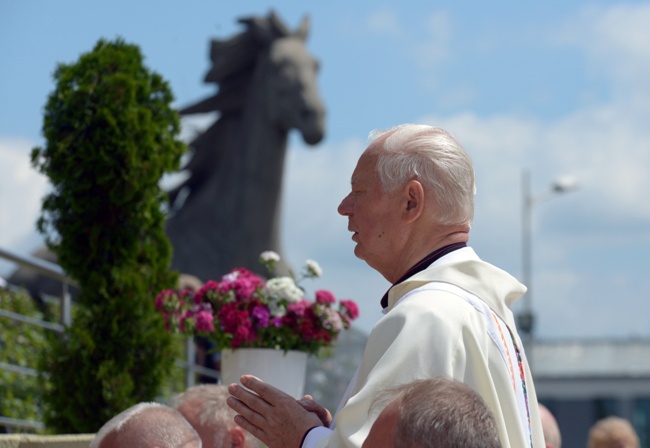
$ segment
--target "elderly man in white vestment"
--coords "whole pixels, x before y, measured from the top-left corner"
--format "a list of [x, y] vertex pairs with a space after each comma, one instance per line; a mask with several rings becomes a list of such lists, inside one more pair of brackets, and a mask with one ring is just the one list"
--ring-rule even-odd
[[244, 387], [230, 384], [228, 404], [238, 413], [235, 421], [271, 448], [361, 447], [379, 412], [370, 406], [379, 391], [420, 379], [443, 377], [464, 382], [478, 393], [493, 412], [503, 448], [545, 447], [534, 385], [521, 341], [509, 306], [526, 292], [526, 288], [506, 272], [482, 260], [467, 244], [473, 216], [475, 186], [472, 160], [458, 141], [446, 131], [429, 126], [409, 124], [371, 133], [372, 141], [360, 158], [351, 178], [351, 192], [339, 204], [338, 213], [348, 218], [348, 228], [356, 245], [354, 253], [393, 284], [381, 301], [384, 313], [371, 332], [360, 364], [333, 419], [329, 412], [308, 397], [297, 400], [249, 374], [240, 378]]

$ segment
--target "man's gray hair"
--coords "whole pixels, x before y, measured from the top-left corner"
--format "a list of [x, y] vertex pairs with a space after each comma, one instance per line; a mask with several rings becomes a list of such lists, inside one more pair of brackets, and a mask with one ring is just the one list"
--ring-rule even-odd
[[404, 124], [385, 130], [375, 130], [370, 133], [370, 139], [376, 141], [383, 138], [381, 144], [383, 151], [378, 151], [377, 171], [382, 188], [387, 193], [391, 193], [411, 180], [418, 180], [426, 191], [433, 194], [439, 207], [435, 217], [441, 224], [450, 225], [465, 224], [471, 226], [474, 212], [475, 176], [472, 160], [461, 144], [449, 133], [442, 129], [426, 125]]
[[194, 442], [193, 447], [201, 448], [201, 441], [198, 434], [178, 411], [168, 406], [158, 403], [149, 402], [137, 404], [116, 415], [102, 426], [91, 443], [89, 448], [98, 448], [104, 439], [113, 438], [112, 446], [136, 448], [144, 448], [152, 446], [157, 446], [161, 448], [179, 448], [189, 446], [189, 442]]
[[443, 378], [417, 380], [385, 391], [377, 397], [371, 409], [375, 411], [380, 407], [393, 403], [397, 406], [398, 420], [394, 435], [394, 448], [452, 448], [456, 447], [473, 448], [502, 448], [494, 415], [478, 393], [465, 384], [455, 380]]

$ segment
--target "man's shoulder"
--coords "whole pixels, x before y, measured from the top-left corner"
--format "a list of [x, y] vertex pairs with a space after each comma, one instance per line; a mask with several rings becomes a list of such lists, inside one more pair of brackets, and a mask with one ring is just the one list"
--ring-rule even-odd
[[489, 275], [494, 272], [495, 267], [477, 258], [464, 258], [460, 259], [456, 259], [443, 263], [435, 263], [427, 268], [408, 278], [402, 282], [392, 287], [389, 293], [389, 303], [394, 304], [413, 291], [421, 288], [428, 284], [435, 283], [446, 283], [454, 285], [464, 289], [468, 289], [467, 285], [473, 284], [478, 277]]
[[525, 293], [526, 288], [510, 274], [491, 264], [477, 258], [463, 260], [437, 265], [433, 265], [392, 288], [389, 294], [389, 307], [391, 308], [410, 293], [430, 283], [445, 283], [457, 286], [463, 290], [478, 297], [486, 303], [501, 316], [506, 308]]
[[457, 326], [471, 318], [475, 311], [470, 302], [466, 300], [462, 290], [453, 285], [434, 282], [429, 282], [409, 291], [395, 303], [393, 307], [387, 312], [383, 319], [389, 321], [402, 321], [404, 325], [431, 327], [446, 326]]
[[464, 303], [464, 300], [460, 300], [472, 294], [457, 285], [451, 283], [436, 281], [431, 281], [417, 285], [405, 292], [395, 304], [394, 309], [397, 309], [403, 306], [430, 308], [433, 310], [442, 308], [440, 304], [449, 304]]

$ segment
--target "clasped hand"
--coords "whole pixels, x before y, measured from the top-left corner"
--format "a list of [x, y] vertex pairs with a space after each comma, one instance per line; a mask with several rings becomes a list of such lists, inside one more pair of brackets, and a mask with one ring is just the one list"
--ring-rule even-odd
[[238, 414], [235, 418], [235, 422], [265, 444], [270, 448], [289, 448], [298, 447], [306, 432], [317, 426], [330, 426], [332, 419], [330, 412], [325, 408], [314, 401], [312, 397], [307, 395], [298, 400], [254, 376], [250, 375], [245, 375], [240, 378], [241, 383], [244, 387], [237, 384], [231, 384], [228, 389], [231, 395], [226, 403]]

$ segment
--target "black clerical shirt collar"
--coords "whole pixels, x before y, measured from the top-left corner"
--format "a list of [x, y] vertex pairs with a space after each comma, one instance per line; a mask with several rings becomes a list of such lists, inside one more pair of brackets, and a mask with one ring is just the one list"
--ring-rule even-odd
[[381, 304], [382, 308], [386, 308], [388, 305], [388, 294], [391, 288], [427, 268], [437, 260], [447, 254], [461, 248], [466, 247], [466, 242], [460, 242], [451, 244], [435, 250], [421, 260], [412, 267], [397, 281], [389, 289], [384, 295], [381, 300]]

